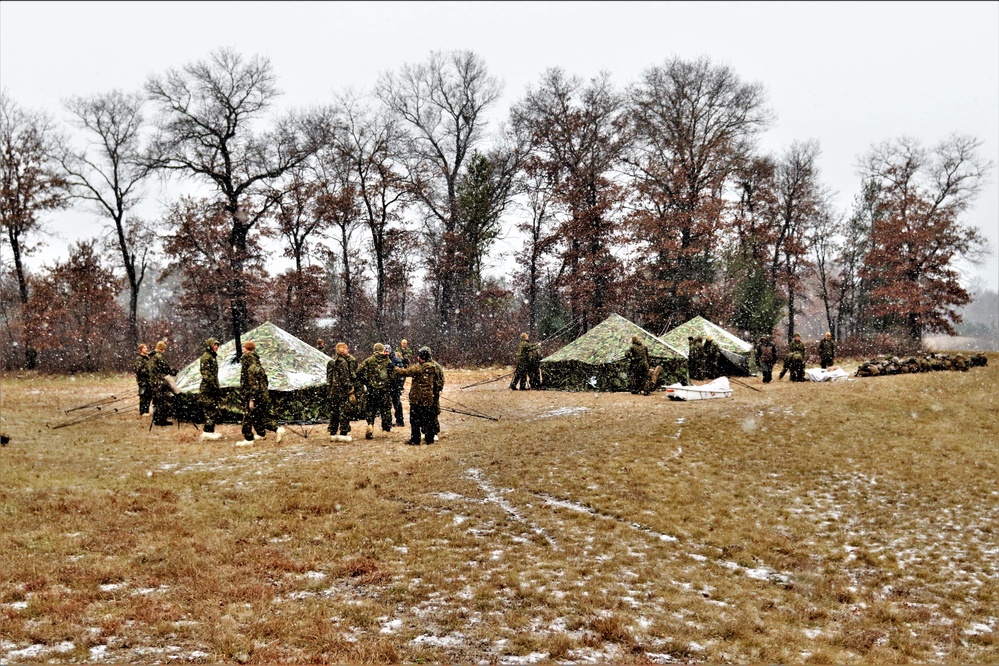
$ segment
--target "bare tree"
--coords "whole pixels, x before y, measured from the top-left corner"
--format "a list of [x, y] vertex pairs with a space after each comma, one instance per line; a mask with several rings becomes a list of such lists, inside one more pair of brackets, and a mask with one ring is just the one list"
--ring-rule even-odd
[[501, 84], [489, 74], [482, 59], [470, 51], [432, 52], [426, 64], [404, 65], [400, 72], [383, 76], [375, 89], [378, 96], [409, 130], [408, 171], [414, 193], [423, 209], [430, 279], [435, 290], [435, 301], [439, 327], [436, 334], [443, 335], [450, 331], [458, 296], [457, 286], [465, 271], [459, 259], [458, 242], [459, 220], [458, 185], [466, 160], [480, 141], [486, 124], [483, 114], [501, 95]]
[[247, 60], [230, 49], [219, 49], [206, 59], [149, 79], [145, 86], [150, 98], [159, 109], [158, 132], [152, 143], [150, 162], [155, 167], [212, 183], [217, 189], [230, 219], [231, 303], [230, 311], [233, 335], [239, 355], [241, 334], [249, 322], [243, 266], [247, 260], [247, 239], [254, 226], [268, 215], [276, 200], [265, 186], [314, 154], [325, 140], [325, 118], [292, 113], [274, 123], [270, 131], [262, 132], [257, 128], [279, 93], [270, 61], [257, 55]]
[[751, 155], [756, 135], [769, 125], [772, 115], [765, 105], [765, 93], [762, 85], [743, 82], [729, 67], [714, 65], [707, 57], [692, 61], [675, 58], [645, 71], [639, 83], [630, 88], [630, 151], [625, 158], [637, 189], [636, 212], [632, 218], [641, 237], [647, 239], [653, 283], [645, 286], [656, 296], [651, 304], [661, 321], [674, 317], [682, 321], [693, 315], [713, 279], [713, 252], [725, 205], [723, 197], [733, 171]]
[[311, 321], [322, 308], [321, 285], [321, 268], [311, 262], [319, 241], [330, 225], [329, 217], [322, 212], [324, 185], [315, 177], [315, 164], [305, 163], [289, 170], [277, 184], [278, 188], [273, 195], [277, 202], [275, 213], [278, 234], [285, 240], [284, 254], [293, 260], [293, 267], [278, 279], [277, 285], [283, 289], [286, 295], [282, 312], [278, 313], [287, 330], [298, 336], [303, 336]]
[[141, 200], [140, 186], [151, 172], [143, 160], [141, 141], [143, 125], [141, 95], [115, 91], [86, 98], [73, 98], [66, 105], [75, 116], [77, 123], [85, 132], [87, 146], [78, 150], [67, 150], [61, 159], [75, 197], [95, 204], [99, 213], [110, 220], [117, 250], [124, 268], [129, 289], [128, 323], [130, 339], [134, 348], [139, 339], [137, 310], [140, 288], [145, 277], [151, 246], [142, 241], [143, 223], [126, 216]]
[[318, 189], [316, 205], [316, 215], [324, 220], [339, 251], [332, 251], [326, 260], [336, 278], [335, 282], [340, 288], [332, 297], [345, 339], [351, 340], [357, 329], [357, 317], [360, 285], [356, 243], [354, 239], [362, 224], [357, 186], [352, 177], [351, 161], [331, 142], [317, 153], [317, 158], [312, 164]]
[[536, 164], [534, 160], [529, 160], [519, 178], [517, 189], [524, 194], [528, 218], [518, 225], [519, 230], [525, 234], [525, 242], [517, 257], [523, 267], [523, 278], [528, 314], [528, 329], [532, 336], [537, 334], [540, 315], [541, 280], [547, 259], [555, 248], [558, 240], [555, 225], [557, 218], [558, 203], [551, 174], [545, 169]]
[[820, 151], [819, 145], [815, 140], [802, 143], [796, 142], [792, 144], [778, 162], [775, 178], [778, 217], [771, 259], [771, 286], [783, 286], [787, 308], [787, 340], [792, 339], [795, 331], [796, 297], [799, 293], [803, 270], [806, 266], [809, 247], [808, 242], [816, 225], [829, 214], [828, 208], [829, 192], [820, 182], [817, 161]]
[[[39, 213], [63, 208], [67, 201], [67, 182], [56, 160], [64, 140], [56, 131], [50, 118], [42, 113], [23, 110], [4, 91], [0, 91], [0, 223], [4, 232], [2, 240], [9, 244], [23, 317], [29, 300], [28, 280], [23, 260], [36, 249], [30, 238], [40, 230]], [[37, 352], [25, 330], [25, 367], [32, 370], [37, 364]]]
[[[347, 92], [338, 98], [337, 111], [337, 128], [332, 142], [349, 166], [350, 179], [354, 185], [362, 218], [369, 231], [375, 277], [375, 332], [379, 339], [384, 339], [387, 279], [387, 264], [390, 254], [395, 248], [388, 244], [392, 223], [400, 223], [411, 192], [400, 159], [404, 137], [399, 128], [399, 120], [388, 114], [375, 111], [365, 106], [353, 93]], [[405, 251], [411, 248], [398, 248]]]

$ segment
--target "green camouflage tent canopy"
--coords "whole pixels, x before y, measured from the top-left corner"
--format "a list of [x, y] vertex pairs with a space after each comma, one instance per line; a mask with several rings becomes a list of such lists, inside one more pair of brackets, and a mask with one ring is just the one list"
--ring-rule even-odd
[[[269, 321], [241, 335], [242, 342], [253, 340], [256, 345], [256, 351], [267, 374], [274, 415], [279, 422], [327, 422], [329, 417], [329, 409], [326, 398], [326, 366], [330, 357]], [[243, 416], [238, 394], [241, 367], [235, 356], [235, 340], [230, 340], [220, 346], [217, 355], [220, 385], [224, 394], [219, 422], [239, 422]], [[175, 399], [186, 420], [200, 422], [203, 418], [197, 398], [200, 386], [200, 354], [198, 358], [176, 375], [176, 382], [179, 392]]]
[[709, 334], [722, 351], [723, 362], [727, 367], [722, 368], [725, 375], [748, 375], [752, 374], [750, 363], [752, 357], [753, 345], [745, 341], [710, 321], [700, 316], [696, 316], [663, 335], [662, 339], [675, 348], [682, 350], [685, 355], [689, 352], [689, 344], [688, 337], [697, 337], [706, 338]]
[[604, 391], [628, 391], [628, 363], [625, 356], [631, 344], [632, 336], [636, 335], [648, 347], [651, 366], [661, 365], [663, 369], [659, 376], [658, 385], [687, 382], [687, 360], [684, 353], [634, 323], [615, 313], [580, 337], [542, 360], [543, 388], [573, 391], [593, 390]]

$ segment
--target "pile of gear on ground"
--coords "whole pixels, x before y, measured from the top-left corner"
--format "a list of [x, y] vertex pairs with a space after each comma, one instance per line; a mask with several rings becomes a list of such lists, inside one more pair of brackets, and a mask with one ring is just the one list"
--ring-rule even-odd
[[885, 375], [892, 375], [946, 370], [967, 371], [970, 367], [987, 366], [987, 358], [982, 354], [976, 354], [969, 356], [960, 353], [952, 355], [938, 353], [904, 359], [894, 356], [884, 356], [864, 362], [859, 367], [855, 375], [859, 377], [867, 377]]

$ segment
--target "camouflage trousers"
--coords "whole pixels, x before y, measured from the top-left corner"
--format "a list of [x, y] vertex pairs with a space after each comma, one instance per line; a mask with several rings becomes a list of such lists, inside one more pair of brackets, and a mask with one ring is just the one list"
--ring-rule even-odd
[[155, 424], [160, 425], [164, 425], [168, 423], [170, 417], [173, 416], [173, 394], [169, 388], [165, 386], [162, 389], [153, 391], [152, 398], [153, 419]]
[[202, 407], [205, 419], [204, 432], [210, 433], [215, 431], [215, 425], [218, 419], [219, 409], [219, 396], [211, 394], [202, 394], [201, 399]]
[[148, 384], [138, 385], [139, 409], [139, 415], [150, 414], [150, 406], [152, 398], [152, 389]]
[[395, 425], [400, 426], [404, 426], [404, 412], [401, 397], [402, 390], [391, 390], [391, 397], [392, 405], [395, 417]]
[[351, 429], [350, 422], [351, 407], [348, 396], [334, 396], [330, 401], [330, 420], [328, 428], [329, 435], [347, 435]]
[[629, 368], [629, 389], [632, 394], [644, 393], [648, 390], [649, 376], [649, 369], [647, 365], [642, 365]]
[[366, 420], [369, 425], [373, 425], [377, 414], [381, 416], [381, 425], [383, 430], [390, 430], [392, 425], [392, 404], [389, 390], [370, 389], [367, 396], [366, 413]]
[[277, 431], [277, 426], [272, 413], [270, 399], [266, 398], [261, 400], [254, 400], [254, 408], [251, 410], [248, 405], [244, 405], [244, 411], [241, 430], [244, 439], [248, 441], [252, 441], [254, 437], [254, 431], [261, 437], [266, 437], [266, 430]]
[[424, 439], [426, 444], [432, 444], [436, 433], [436, 408], [433, 406], [424, 406], [414, 405], [410, 403], [410, 417], [411, 433], [410, 444], [419, 444], [421, 440], [421, 434]]

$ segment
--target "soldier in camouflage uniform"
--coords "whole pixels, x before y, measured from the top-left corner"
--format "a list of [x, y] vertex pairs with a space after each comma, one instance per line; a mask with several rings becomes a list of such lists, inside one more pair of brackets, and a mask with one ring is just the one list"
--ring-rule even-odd
[[525, 390], [527, 381], [526, 368], [526, 349], [529, 336], [525, 331], [520, 334], [520, 341], [515, 358], [515, 367], [514, 374], [509, 387], [512, 390]]
[[328, 428], [331, 441], [351, 441], [349, 434], [350, 428], [350, 414], [352, 406], [356, 404], [357, 400], [355, 393], [355, 376], [351, 369], [349, 349], [345, 342], [337, 342], [334, 355], [327, 364], [327, 386], [330, 409], [330, 420]]
[[376, 414], [380, 414], [382, 431], [390, 432], [392, 424], [390, 375], [392, 368], [383, 343], [374, 343], [372, 355], [363, 361], [358, 370], [358, 379], [367, 388], [367, 397], [366, 414], [367, 426], [365, 439], [373, 439], [373, 428]]
[[222, 434], [215, 432], [215, 423], [218, 418], [219, 406], [222, 395], [218, 375], [217, 353], [219, 346], [219, 341], [213, 338], [207, 338], [204, 343], [204, 351], [200, 358], [200, 370], [201, 380], [199, 392], [205, 417], [205, 423], [200, 439], [209, 440], [220, 440]]
[[762, 383], [768, 383], [772, 381], [772, 375], [773, 367], [777, 357], [776, 349], [769, 336], [765, 335], [759, 338], [755, 349], [756, 361], [760, 368], [762, 373]]
[[152, 395], [152, 387], [150, 375], [150, 359], [147, 345], [143, 343], [138, 345], [138, 353], [133, 364], [133, 368], [138, 389], [139, 403], [139, 416], [149, 414]]
[[704, 379], [716, 379], [720, 374], [719, 369], [719, 365], [721, 354], [721, 349], [713, 340], [712, 335], [707, 335], [703, 343], [704, 363]]
[[167, 343], [162, 340], [156, 343], [155, 351], [150, 355], [149, 366], [150, 383], [152, 390], [153, 424], [160, 426], [172, 425], [169, 419], [172, 414], [173, 393], [169, 385], [164, 381], [165, 377], [175, 374], [165, 357]]
[[[401, 399], [405, 378], [400, 376], [393, 372], [390, 378], [390, 390], [391, 400], [395, 417], [395, 425], [401, 427], [405, 425], [404, 418], [404, 412]], [[397, 351], [393, 350], [390, 345], [386, 345], [390, 362], [392, 368], [399, 367], [403, 368], [408, 367]]]
[[782, 379], [785, 373], [790, 372], [790, 380], [793, 382], [801, 382], [805, 381], [804, 368], [805, 370], [805, 346], [800, 337], [800, 334], [795, 333], [789, 347], [789, 351], [785, 359], [784, 365], [778, 379]]
[[629, 388], [632, 394], [649, 395], [649, 371], [650, 361], [647, 347], [641, 341], [637, 335], [633, 335], [631, 345], [625, 355], [629, 365], [628, 375], [629, 383]]
[[832, 339], [831, 332], [827, 331], [822, 341], [820, 341], [818, 349], [820, 358], [821, 368], [824, 370], [834, 364], [835, 354], [835, 343]]
[[414, 362], [412, 349], [408, 346], [408, 342], [406, 339], [402, 339], [400, 343], [399, 354], [407, 367], [411, 366]]
[[426, 444], [433, 444], [436, 433], [435, 428], [436, 409], [435, 404], [443, 387], [443, 373], [438, 374], [438, 366], [432, 361], [430, 348], [424, 347], [418, 351], [416, 364], [407, 368], [394, 368], [397, 374], [414, 377], [409, 395], [411, 435], [408, 445], [417, 445], [421, 444], [421, 431]]
[[277, 433], [277, 444], [281, 442], [286, 429], [277, 426], [273, 416], [266, 373], [255, 350], [256, 346], [253, 341], [245, 341], [243, 345], [243, 353], [241, 359], [241, 372], [240, 389], [244, 404], [244, 412], [241, 429], [244, 439], [244, 444], [250, 444], [256, 439], [264, 439], [268, 429]]
[[536, 343], [530, 343], [528, 333], [524, 332], [520, 336], [521, 340], [516, 357], [516, 362], [514, 375], [510, 388], [516, 390], [541, 389], [540, 368], [540, 346]]
[[703, 380], [705, 377], [705, 359], [702, 339], [699, 335], [695, 337], [688, 337], [689, 348], [688, 359], [688, 367], [690, 379]]

